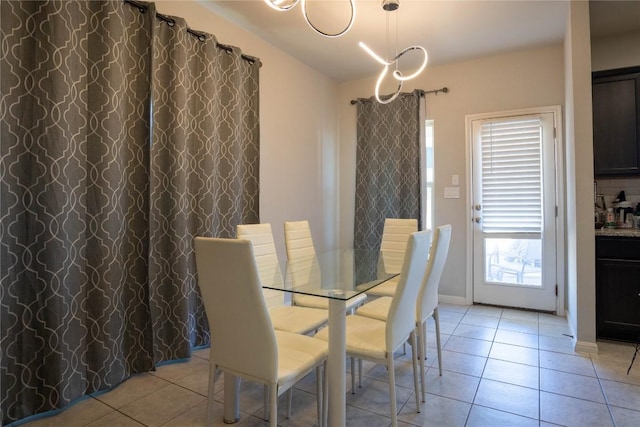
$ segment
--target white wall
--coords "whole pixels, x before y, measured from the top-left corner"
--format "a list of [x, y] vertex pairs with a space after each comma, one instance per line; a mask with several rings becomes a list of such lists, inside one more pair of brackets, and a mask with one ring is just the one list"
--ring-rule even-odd
[[566, 148], [567, 170], [567, 219], [567, 251], [568, 321], [574, 332], [578, 350], [589, 351], [597, 351], [595, 335], [595, 239], [592, 214], [594, 196], [593, 189], [593, 145], [591, 89], [591, 69], [589, 7], [587, 2], [571, 2], [567, 22], [564, 55], [565, 59], [566, 99]]
[[[595, 39], [591, 41], [591, 66], [593, 71], [621, 68], [635, 66], [640, 66], [640, 31], [618, 36]], [[640, 28], [640, 23], [637, 24]]]
[[[448, 86], [449, 94], [427, 95], [427, 119], [435, 120], [435, 225], [451, 223], [453, 227], [453, 236], [448, 260], [440, 287], [441, 294], [463, 301], [466, 296], [467, 258], [467, 247], [470, 237], [466, 233], [470, 214], [467, 210], [468, 202], [468, 184], [465, 130], [465, 115], [552, 105], [562, 105], [564, 101], [563, 49], [561, 45], [557, 45], [440, 66], [427, 67], [426, 71], [417, 79], [406, 83], [404, 90], [409, 92], [415, 88], [429, 90]], [[353, 229], [355, 176], [356, 106], [350, 104], [350, 100], [360, 97], [364, 98], [372, 96], [376, 77], [344, 83], [339, 86], [340, 100], [340, 217], [341, 245], [350, 246]], [[443, 199], [444, 186], [450, 186], [452, 174], [460, 175], [461, 199]]]
[[[573, 76], [572, 49], [572, 39], [570, 35], [570, 15], [567, 19], [567, 33], [565, 37], [565, 47], [564, 51], [565, 57], [565, 123], [566, 193], [566, 208], [567, 218], [574, 218], [576, 214], [575, 154], [576, 150], [575, 143], [574, 120]], [[566, 276], [567, 290], [566, 296], [567, 316], [570, 327], [575, 333], [577, 321], [577, 279], [576, 266], [577, 262], [576, 247], [576, 225], [574, 221], [567, 221], [565, 230], [567, 235], [565, 260], [567, 268]]]
[[262, 63], [260, 74], [260, 156], [260, 221], [271, 223], [281, 261], [285, 258], [283, 239], [283, 221], [306, 219], [310, 221], [317, 249], [334, 246], [337, 233], [336, 226], [336, 150], [338, 117], [336, 111], [337, 83], [270, 45], [261, 39], [224, 19], [197, 2], [161, 1], [156, 3], [159, 13], [185, 18], [190, 28], [207, 32], [216, 36], [218, 42], [239, 47], [248, 55], [259, 57]]

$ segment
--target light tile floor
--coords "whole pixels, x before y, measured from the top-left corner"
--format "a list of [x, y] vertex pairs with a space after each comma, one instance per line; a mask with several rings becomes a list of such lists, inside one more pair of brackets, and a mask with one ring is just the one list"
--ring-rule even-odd
[[[633, 345], [599, 341], [599, 354], [590, 356], [573, 352], [566, 320], [552, 315], [484, 306], [459, 306], [442, 304], [441, 309], [444, 376], [438, 376], [433, 321], [429, 323], [428, 349], [427, 398], [417, 414], [413, 394], [410, 345], [406, 354], [397, 354], [396, 374], [400, 426], [491, 426], [598, 426], [640, 426], [640, 357], [627, 376], [634, 349]], [[22, 425], [30, 427], [57, 426], [73, 427], [78, 426], [168, 426], [179, 427], [204, 425], [207, 399], [208, 350], [198, 350], [188, 362], [163, 365], [153, 372], [135, 376], [109, 392], [95, 395], [80, 401], [56, 416], [38, 419]], [[349, 376], [347, 382], [347, 426], [390, 426], [387, 375], [385, 367], [364, 362], [363, 387], [351, 394]], [[280, 400], [278, 420], [280, 426], [310, 426], [316, 424], [315, 377], [311, 375], [298, 384], [294, 394], [291, 419], [285, 417], [284, 394]], [[243, 382], [241, 389], [241, 426], [268, 426], [263, 420], [262, 387]], [[220, 419], [215, 425], [222, 426], [222, 379], [216, 384], [215, 409]]]

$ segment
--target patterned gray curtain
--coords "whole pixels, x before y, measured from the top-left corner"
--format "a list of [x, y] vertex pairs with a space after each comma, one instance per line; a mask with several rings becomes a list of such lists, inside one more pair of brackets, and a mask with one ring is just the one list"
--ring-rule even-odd
[[61, 407], [84, 394], [116, 385], [133, 373], [153, 368], [146, 262], [148, 235], [148, 151], [149, 143], [148, 110], [150, 17], [117, 2], [1, 2], [2, 29], [1, 190], [1, 252], [0, 295], [1, 403], [3, 424], [29, 415]]
[[195, 236], [234, 237], [236, 224], [258, 222], [258, 166], [259, 152], [258, 81], [259, 63], [243, 59], [238, 49], [222, 49], [212, 35], [203, 35], [202, 40], [187, 31], [186, 21], [179, 18], [155, 19], [153, 30], [153, 64], [152, 75], [153, 111], [151, 165], [150, 257], [149, 264], [155, 359], [161, 361], [189, 357], [192, 347], [209, 343], [207, 320], [196, 283], [193, 241]]
[[[239, 53], [216, 49], [211, 35], [204, 44], [188, 34], [182, 24], [184, 55], [193, 74], [206, 74], [207, 83], [194, 79], [182, 93], [162, 93], [160, 88], [170, 88], [176, 81], [153, 82], [153, 98], [173, 97], [154, 104], [153, 126], [150, 119], [151, 77], [166, 79], [156, 73], [165, 59], [157, 40], [167, 23], [156, 18], [153, 4], [146, 4], [146, 13], [119, 1], [4, 1], [0, 1], [1, 30], [0, 239], [0, 424], [7, 424], [28, 416], [64, 407], [81, 396], [116, 385], [134, 373], [148, 371], [161, 361], [189, 355], [191, 347], [208, 343], [206, 319], [195, 286], [191, 239], [196, 234], [228, 236], [237, 222], [257, 221], [258, 173], [257, 66], [239, 58]], [[163, 102], [178, 110], [168, 114]], [[204, 61], [193, 56], [210, 55]]]
[[[354, 237], [354, 248], [358, 249], [379, 250], [382, 232], [385, 218], [414, 218], [420, 220], [421, 193], [420, 150], [421, 136], [420, 103], [420, 92], [416, 91], [409, 94], [402, 94], [390, 104], [379, 104], [374, 98], [357, 101], [357, 138]], [[357, 270], [370, 273], [376, 271], [375, 266], [358, 265]], [[372, 280], [366, 275], [358, 280]]]

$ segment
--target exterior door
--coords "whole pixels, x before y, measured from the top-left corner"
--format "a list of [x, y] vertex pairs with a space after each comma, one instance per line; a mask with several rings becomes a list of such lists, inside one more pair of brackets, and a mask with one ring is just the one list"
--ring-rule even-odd
[[556, 255], [556, 212], [555, 139], [554, 112], [487, 118], [470, 119], [472, 146], [473, 291], [473, 302], [504, 306], [549, 311], [557, 311]]

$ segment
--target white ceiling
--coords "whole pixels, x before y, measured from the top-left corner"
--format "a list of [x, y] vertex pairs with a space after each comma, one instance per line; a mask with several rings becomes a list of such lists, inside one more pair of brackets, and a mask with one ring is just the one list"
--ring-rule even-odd
[[[309, 28], [303, 18], [301, 3], [288, 12], [277, 12], [267, 6], [263, 0], [201, 0], [206, 6], [322, 73], [338, 81], [345, 81], [378, 74], [381, 68], [357, 44], [361, 40], [383, 57], [387, 48], [387, 17], [391, 36], [389, 42], [390, 56], [394, 56], [396, 51], [412, 45], [421, 45], [428, 50], [430, 64], [443, 64], [522, 49], [561, 43], [564, 38], [568, 3], [564, 0], [547, 1], [519, 0], [502, 1], [488, 0], [400, 0], [400, 9], [392, 14], [382, 9], [380, 0], [356, 0], [356, 15], [354, 27], [340, 38], [324, 38]], [[625, 1], [591, 1], [592, 35], [608, 36], [640, 29], [640, 0]], [[337, 32], [348, 22], [350, 11], [348, 0], [308, 0], [308, 9], [310, 17], [318, 27], [327, 32]], [[402, 67], [409, 71], [410, 61]], [[398, 43], [396, 44], [396, 17]]]

